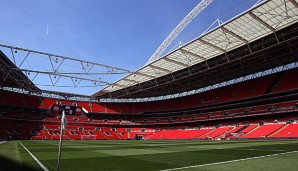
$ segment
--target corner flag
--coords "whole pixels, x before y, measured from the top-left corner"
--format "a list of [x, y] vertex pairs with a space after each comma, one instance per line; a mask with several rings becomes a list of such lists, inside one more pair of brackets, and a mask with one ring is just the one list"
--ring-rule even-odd
[[60, 171], [60, 163], [61, 159], [62, 145], [63, 130], [65, 130], [67, 122], [65, 114], [65, 110], [63, 108], [62, 113], [61, 123], [60, 130], [60, 140], [59, 145], [58, 160], [58, 164], [57, 168], [58, 166], [57, 170]]
[[62, 113], [62, 117], [61, 120], [62, 124], [60, 125], [62, 125], [62, 129], [65, 130], [66, 128], [67, 120], [65, 115], [65, 111], [63, 109]]

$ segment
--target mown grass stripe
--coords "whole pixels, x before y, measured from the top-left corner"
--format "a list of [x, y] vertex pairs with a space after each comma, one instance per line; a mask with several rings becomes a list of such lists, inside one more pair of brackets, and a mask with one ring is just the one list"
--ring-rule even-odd
[[279, 153], [273, 154], [260, 156], [247, 158], [233, 160], [220, 162], [211, 163], [207, 164], [197, 165], [182, 167], [169, 169], [159, 170], [162, 171], [166, 171], [181, 170], [183, 169], [194, 168], [208, 166], [223, 164], [230, 163], [234, 162], [243, 161], [249, 160], [262, 158], [275, 156], [289, 154], [298, 152], [298, 151], [289, 151], [291, 152]]
[[44, 171], [49, 171], [35, 156], [19, 141], [18, 141], [20, 144], [30, 155], [39, 165]]

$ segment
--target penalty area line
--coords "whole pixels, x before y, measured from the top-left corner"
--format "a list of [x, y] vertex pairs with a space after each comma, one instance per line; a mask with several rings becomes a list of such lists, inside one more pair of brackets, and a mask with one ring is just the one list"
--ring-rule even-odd
[[275, 156], [289, 154], [298, 152], [298, 151], [291, 151], [289, 152], [279, 153], [267, 155], [260, 156], [247, 158], [233, 160], [220, 162], [206, 164], [198, 165], [188, 166], [184, 167], [176, 168], [161, 170], [159, 171], [167, 171], [180, 170], [184, 169], [200, 167], [216, 165], [230, 163], [241, 161], [244, 161], [249, 160], [262, 158]]
[[35, 156], [19, 141], [18, 141], [20, 144], [30, 155], [39, 165], [44, 171], [49, 171]]

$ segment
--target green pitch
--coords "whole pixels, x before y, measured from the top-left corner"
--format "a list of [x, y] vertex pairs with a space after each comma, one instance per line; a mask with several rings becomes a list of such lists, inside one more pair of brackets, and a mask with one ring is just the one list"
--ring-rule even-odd
[[[191, 170], [236, 170], [268, 170], [285, 171], [298, 170], [298, 140], [278, 140], [274, 141], [269, 141], [64, 141], [63, 146], [61, 171], [115, 170], [119, 171], [123, 170], [130, 171], [163, 170], [171, 169], [188, 171]], [[13, 141], [0, 144], [0, 170], [43, 170], [20, 144], [18, 141]], [[45, 167], [51, 171], [57, 169], [58, 141], [20, 141]]]

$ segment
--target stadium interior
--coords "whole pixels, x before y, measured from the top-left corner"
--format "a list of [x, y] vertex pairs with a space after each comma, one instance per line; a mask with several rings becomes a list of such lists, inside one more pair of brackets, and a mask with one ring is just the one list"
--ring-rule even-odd
[[[249, 10], [181, 47], [162, 58], [142, 68], [89, 97], [90, 100], [77, 100], [70, 97], [79, 95], [59, 92], [59, 98], [42, 96], [43, 90], [39, 89], [4, 53], [0, 52], [0, 140], [60, 140], [61, 106], [68, 106], [69, 108], [66, 114], [67, 124], [63, 137], [64, 140], [194, 140], [280, 139], [298, 139], [298, 32], [297, 13], [298, 3], [294, 0], [272, 0], [263, 3]], [[284, 16], [283, 6], [288, 4], [288, 18], [273, 15], [267, 16], [257, 11], [274, 11]], [[165, 97], [174, 94], [182, 94], [172, 98], [160, 98], [155, 100], [125, 101], [125, 99], [143, 99], [155, 97]], [[227, 36], [232, 42], [218, 43], [215, 37], [221, 38]], [[144, 72], [149, 68], [161, 71], [161, 75]], [[186, 53], [189, 59], [197, 59], [190, 64], [181, 59]], [[191, 94], [184, 92], [196, 92]]]

